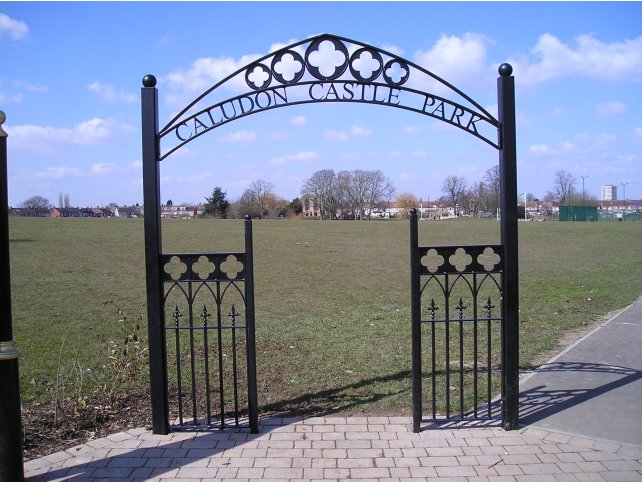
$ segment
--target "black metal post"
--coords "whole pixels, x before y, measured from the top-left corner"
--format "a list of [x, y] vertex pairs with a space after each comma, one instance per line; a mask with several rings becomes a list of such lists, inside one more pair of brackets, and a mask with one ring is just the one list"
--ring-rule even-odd
[[143, 87], [141, 91], [142, 125], [142, 151], [143, 173], [145, 248], [147, 303], [151, 400], [153, 433], [158, 434], [169, 434], [166, 352], [166, 346], [164, 324], [160, 259], [162, 246], [161, 239], [160, 212], [160, 192], [158, 124], [158, 94], [155, 77], [147, 74], [143, 79]]
[[411, 322], [412, 344], [412, 404], [413, 432], [417, 433], [421, 431], [422, 411], [422, 378], [421, 339], [420, 287], [419, 255], [418, 242], [418, 226], [417, 209], [410, 209], [410, 249], [411, 293]]
[[8, 210], [7, 133], [2, 129], [2, 125], [6, 119], [4, 112], [0, 111], [0, 243], [1, 247], [0, 258], [0, 281], [5, 301], [1, 303], [0, 320], [0, 482], [24, 481], [21, 416], [20, 403], [18, 357], [19, 352], [13, 339], [12, 324], [9, 239]]
[[499, 159], [501, 194], [501, 240], [504, 247], [504, 268], [502, 292], [503, 323], [502, 336], [502, 425], [505, 430], [514, 430], [519, 428], [519, 311], [518, 232], [517, 199], [516, 138], [515, 99], [514, 77], [512, 77], [512, 66], [505, 63], [498, 68], [500, 76], [497, 81], [498, 91], [498, 105], [500, 128], [500, 142]]
[[253, 244], [252, 221], [250, 214], [245, 216], [245, 288], [246, 308], [247, 366], [248, 388], [248, 405], [250, 429], [251, 433], [259, 433], [258, 418], [258, 406], [256, 369], [255, 324], [254, 289], [253, 256]]

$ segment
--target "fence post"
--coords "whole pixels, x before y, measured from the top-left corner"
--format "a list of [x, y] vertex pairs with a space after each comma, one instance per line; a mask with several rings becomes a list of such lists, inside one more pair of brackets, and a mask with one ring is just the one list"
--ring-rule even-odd
[[410, 251], [411, 293], [411, 322], [412, 344], [412, 402], [413, 432], [418, 433], [420, 429], [422, 417], [422, 377], [421, 342], [420, 284], [419, 258], [418, 241], [418, 223], [417, 210], [414, 208], [410, 210]]
[[512, 75], [512, 67], [508, 64], [502, 64], [498, 69], [500, 76], [497, 80], [498, 92], [498, 105], [500, 128], [500, 138], [499, 165], [500, 170], [501, 240], [504, 247], [504, 268], [502, 294], [503, 325], [502, 330], [502, 425], [505, 430], [514, 430], [519, 428], [519, 297], [518, 246], [517, 187], [515, 97], [514, 79]]
[[166, 347], [163, 310], [160, 258], [162, 248], [160, 218], [160, 190], [158, 124], [158, 94], [155, 77], [147, 74], [143, 79], [143, 87], [141, 91], [142, 126], [142, 151], [143, 173], [145, 248], [147, 304], [147, 314], [149, 346], [150, 383], [152, 414], [152, 427], [155, 434], [169, 434], [166, 352]]
[[248, 393], [248, 405], [250, 429], [251, 433], [259, 433], [258, 420], [258, 405], [256, 367], [255, 324], [254, 290], [253, 253], [253, 243], [252, 220], [250, 215], [245, 215], [245, 276], [246, 319], [247, 359]]
[[6, 114], [0, 110], [0, 243], [1, 247], [0, 258], [0, 280], [5, 301], [1, 303], [0, 322], [0, 482], [24, 481], [21, 416], [20, 403], [18, 357], [20, 352], [16, 347], [13, 337], [11, 301], [11, 293], [8, 213], [7, 133], [1, 128], [6, 119]]

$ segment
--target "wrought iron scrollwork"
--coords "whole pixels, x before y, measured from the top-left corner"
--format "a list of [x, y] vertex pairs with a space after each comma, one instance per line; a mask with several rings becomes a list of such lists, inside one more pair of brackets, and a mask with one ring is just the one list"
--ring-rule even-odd
[[392, 87], [398, 87], [406, 83], [410, 76], [410, 66], [403, 60], [393, 56], [385, 61], [380, 51], [370, 47], [360, 47], [351, 54], [344, 40], [331, 36], [323, 36], [311, 41], [303, 56], [295, 50], [290, 48], [277, 52], [270, 63], [256, 62], [248, 66], [245, 72], [245, 80], [248, 86], [254, 90], [266, 89], [272, 86], [273, 79], [281, 85], [293, 85], [303, 78], [306, 72], [314, 79], [324, 82], [337, 80], [349, 71], [354, 81], [371, 83], [379, 80]]

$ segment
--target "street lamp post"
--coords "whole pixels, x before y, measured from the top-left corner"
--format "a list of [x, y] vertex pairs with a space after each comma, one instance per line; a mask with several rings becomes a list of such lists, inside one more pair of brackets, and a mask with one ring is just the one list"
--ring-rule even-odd
[[585, 203], [585, 179], [589, 177], [590, 176], [583, 175], [585, 176], [581, 176], [582, 182], [582, 204], [584, 207]]
[[627, 205], [626, 198], [626, 185], [628, 185], [628, 182], [622, 182], [621, 185], [623, 189], [623, 195], [622, 193], [624, 204], [624, 205], [622, 216], [622, 220], [624, 220], [626, 212], [626, 203]]

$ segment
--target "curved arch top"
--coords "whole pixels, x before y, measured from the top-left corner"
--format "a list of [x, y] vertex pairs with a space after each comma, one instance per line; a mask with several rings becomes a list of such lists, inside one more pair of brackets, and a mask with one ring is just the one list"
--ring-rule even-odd
[[[290, 105], [326, 102], [355, 102], [400, 108], [438, 119], [465, 131], [500, 150], [498, 138], [499, 122], [478, 103], [448, 82], [420, 66], [392, 53], [348, 38], [327, 34], [322, 34], [287, 46], [260, 58], [231, 74], [205, 91], [183, 109], [160, 130], [161, 160], [201, 135], [229, 122], [256, 113]], [[230, 91], [238, 93], [244, 88], [249, 89], [244, 93], [225, 98]]]

